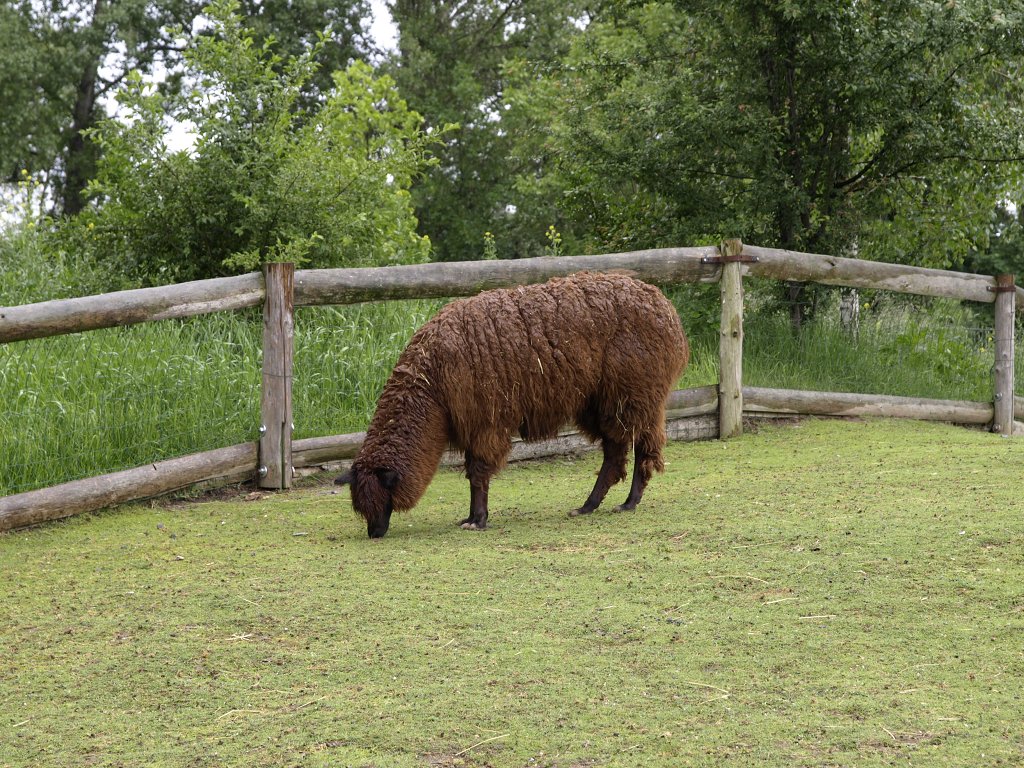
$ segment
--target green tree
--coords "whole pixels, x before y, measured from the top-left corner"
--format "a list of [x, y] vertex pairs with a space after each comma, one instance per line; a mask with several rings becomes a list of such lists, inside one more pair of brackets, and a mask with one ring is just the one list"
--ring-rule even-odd
[[37, 176], [45, 176], [51, 187], [50, 196], [57, 210], [71, 216], [83, 207], [82, 191], [95, 173], [96, 147], [86, 140], [86, 134], [104, 114], [103, 100], [122, 84], [129, 71], [151, 72], [157, 67], [174, 67], [179, 46], [166, 30], [169, 24], [190, 25], [201, 5], [194, 0], [77, 0], [67, 3], [41, 3], [24, 0], [7, 5], [0, 14], [0, 36], [5, 42], [0, 58], [0, 102], [6, 114], [17, 116], [5, 124], [4, 136], [0, 137], [0, 162], [8, 183], [25, 168]]
[[0, 108], [5, 116], [0, 121], [0, 182], [15, 186], [23, 181], [22, 170], [33, 174], [47, 169], [60, 150], [60, 135], [50, 127], [59, 123], [61, 113], [53, 93], [54, 77], [48, 70], [53, 63], [44, 56], [43, 32], [33, 28], [30, 3], [0, 4]]
[[[48, 182], [54, 211], [71, 217], [85, 206], [82, 193], [96, 172], [99, 148], [86, 137], [103, 117], [112, 94], [122, 87], [130, 72], [141, 72], [147, 79], [162, 78], [162, 91], [172, 93], [181, 85], [182, 66], [181, 53], [205, 0], [75, 0], [63, 3], [42, 3], [31, 0], [15, 0], [0, 6], [0, 106], [6, 116], [0, 125], [0, 179], [14, 185], [23, 169]], [[368, 7], [366, 0], [247, 0], [241, 11], [248, 19], [256, 42], [274, 39], [279, 49], [293, 57], [310, 48], [326, 25], [327, 37], [317, 51], [319, 70], [305, 87], [304, 102], [313, 103], [333, 87], [332, 74], [368, 48], [362, 26]]]
[[519, 72], [527, 61], [538, 67], [555, 62], [567, 51], [569, 39], [579, 31], [572, 23], [583, 16], [582, 2], [558, 0], [393, 0], [389, 5], [399, 31], [397, 56], [387, 66], [409, 104], [424, 116], [429, 127], [436, 130], [451, 124], [458, 126], [438, 155], [440, 162], [412, 191], [422, 231], [431, 237], [438, 259], [451, 260], [480, 258], [486, 232], [492, 232], [494, 249], [502, 258], [540, 254], [545, 246], [544, 233], [552, 223], [563, 229], [561, 220], [544, 217], [557, 212], [549, 208], [541, 212], [516, 205], [515, 177], [536, 160], [523, 143], [513, 154], [515, 133], [535, 127], [526, 116], [511, 115], [507, 94], [510, 83], [509, 67]]
[[321, 100], [334, 88], [333, 73], [344, 69], [355, 59], [364, 58], [371, 52], [372, 44], [366, 37], [365, 21], [370, 15], [369, 0], [240, 0], [240, 13], [257, 44], [273, 39], [277, 51], [283, 56], [298, 56], [316, 46], [315, 61], [318, 67], [304, 88], [302, 103], [307, 107], [317, 100]]
[[[558, 77], [562, 99], [556, 128], [562, 189], [577, 219], [592, 222], [596, 238], [608, 247], [636, 247], [734, 235], [765, 245], [945, 266], [986, 235], [993, 206], [1019, 178], [1024, 152], [1020, 122], [1024, 5], [1018, 0], [996, 4], [981, 0], [879, 2], [874, 0], [742, 0], [726, 3], [698, 2], [618, 3], [575, 43]], [[803, 286], [791, 286], [788, 297], [796, 324], [801, 320]]]
[[1000, 203], [992, 213], [992, 223], [990, 229], [990, 236], [986, 245], [971, 250], [957, 267], [974, 273], [991, 275], [1004, 274], [1016, 274], [1018, 283], [1024, 283], [1024, 209], [1008, 203]]
[[[258, 45], [241, 21], [235, 2], [220, 0], [206, 9], [214, 24], [214, 33], [196, 37], [185, 51], [186, 81], [196, 85], [168, 98], [145, 84], [139, 74], [132, 74], [116, 98], [130, 120], [106, 119], [90, 135], [102, 149], [96, 178], [88, 188], [93, 204], [60, 230], [67, 248], [86, 248], [138, 282], [161, 282], [209, 277], [255, 268], [262, 261], [287, 259], [325, 266], [382, 264], [425, 260], [430, 242], [418, 235], [407, 192], [413, 178], [429, 164], [428, 149], [434, 140], [420, 132], [421, 117], [407, 108], [388, 77], [375, 78], [367, 64], [357, 62], [336, 76], [323, 105], [304, 113], [296, 108], [315, 70], [316, 47], [300, 57], [278, 57], [270, 40]], [[195, 126], [196, 147], [190, 152], [167, 152], [165, 117]]]

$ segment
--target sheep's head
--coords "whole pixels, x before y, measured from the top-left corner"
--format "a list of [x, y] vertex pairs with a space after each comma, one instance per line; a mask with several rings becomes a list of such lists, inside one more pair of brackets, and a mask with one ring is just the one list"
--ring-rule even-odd
[[398, 483], [399, 475], [393, 470], [385, 468], [369, 469], [354, 464], [349, 470], [335, 481], [336, 485], [350, 485], [353, 508], [367, 521], [367, 530], [369, 538], [381, 538], [387, 533], [393, 508], [393, 493]]

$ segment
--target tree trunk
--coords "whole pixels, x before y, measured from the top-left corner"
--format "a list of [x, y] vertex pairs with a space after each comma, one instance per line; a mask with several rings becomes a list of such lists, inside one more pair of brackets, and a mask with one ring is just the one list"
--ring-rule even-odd
[[[767, 90], [769, 110], [785, 134], [776, 156], [778, 168], [788, 179], [792, 190], [805, 190], [803, 151], [800, 141], [802, 118], [797, 90], [797, 61], [799, 57], [797, 36], [793, 24], [780, 13], [768, 11], [766, 20], [774, 31], [774, 46], [762, 53], [760, 60], [762, 73]], [[784, 190], [777, 196], [775, 214], [779, 237], [778, 246], [786, 250], [795, 250], [802, 244], [797, 235], [806, 233], [808, 221], [798, 197]], [[805, 304], [806, 288], [802, 283], [785, 282], [782, 297], [789, 312], [792, 329], [799, 332], [806, 318]]]
[[789, 310], [791, 326], [794, 331], [798, 331], [801, 329], [805, 319], [805, 304], [804, 300], [806, 291], [806, 283], [786, 282], [786, 298]]
[[[786, 281], [783, 286], [785, 304], [789, 311], [791, 326], [794, 333], [802, 328], [806, 315], [805, 308], [806, 284], [801, 282]], [[780, 247], [785, 250], [796, 250], [796, 225], [791, 211], [782, 207], [777, 213], [779, 225]]]
[[[67, 217], [74, 216], [84, 208], [85, 202], [83, 194], [88, 183], [95, 175], [97, 156], [97, 148], [82, 133], [94, 125], [98, 74], [103, 47], [101, 42], [95, 47], [80, 76], [73, 111], [73, 118], [65, 155], [63, 187], [61, 191], [61, 213]], [[104, 0], [95, 0], [92, 27], [96, 40], [104, 40], [101, 29], [103, 24]]]

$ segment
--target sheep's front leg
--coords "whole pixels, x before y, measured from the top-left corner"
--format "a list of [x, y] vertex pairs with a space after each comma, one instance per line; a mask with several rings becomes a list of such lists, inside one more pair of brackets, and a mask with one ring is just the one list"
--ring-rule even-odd
[[493, 472], [493, 468], [466, 451], [466, 475], [470, 483], [470, 515], [464, 520], [460, 521], [459, 525], [464, 529], [471, 530], [484, 530], [487, 524], [488, 514], [488, 498], [489, 482]]

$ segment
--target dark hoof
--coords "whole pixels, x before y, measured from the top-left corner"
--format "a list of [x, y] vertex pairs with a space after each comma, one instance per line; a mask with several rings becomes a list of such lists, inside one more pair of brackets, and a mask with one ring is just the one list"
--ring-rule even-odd
[[486, 524], [478, 524], [474, 522], [470, 521], [465, 521], [460, 524], [461, 528], [465, 530], [482, 531], [486, 529]]
[[582, 508], [573, 509], [568, 513], [570, 517], [578, 517], [578, 516], [590, 514], [593, 510], [588, 509], [581, 507]]
[[622, 503], [624, 504], [617, 505], [614, 509], [615, 512], [625, 512], [632, 511], [636, 508], [636, 504], [632, 504]]

